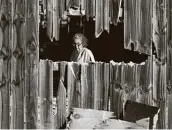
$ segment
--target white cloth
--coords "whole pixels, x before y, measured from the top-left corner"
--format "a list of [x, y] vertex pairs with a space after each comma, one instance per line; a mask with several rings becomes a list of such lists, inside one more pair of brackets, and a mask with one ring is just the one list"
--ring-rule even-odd
[[79, 53], [77, 50], [73, 51], [72, 55], [71, 56], [70, 61], [81, 63], [95, 62], [95, 60], [93, 54], [89, 49], [85, 48], [83, 48]]

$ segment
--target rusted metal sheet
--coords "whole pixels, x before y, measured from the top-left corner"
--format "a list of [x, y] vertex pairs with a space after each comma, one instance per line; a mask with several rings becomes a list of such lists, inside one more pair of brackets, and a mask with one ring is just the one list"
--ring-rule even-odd
[[40, 84], [39, 82], [40, 86], [40, 91], [39, 89], [40, 97], [40, 128], [46, 128], [48, 129], [53, 128], [53, 118], [52, 107], [53, 91], [53, 65], [52, 61], [47, 60], [45, 61], [41, 60], [40, 63]]
[[39, 1], [32, 0], [30, 1], [25, 1], [25, 12], [26, 22], [25, 20], [26, 29], [25, 31], [27, 35], [26, 36], [24, 39], [26, 40], [24, 47], [25, 48], [24, 52], [25, 56], [25, 97], [25, 103], [26, 109], [25, 107], [26, 116], [25, 114], [26, 120], [25, 118], [26, 123], [25, 124], [25, 128], [30, 129], [36, 129], [37, 123], [37, 107], [38, 87], [38, 83], [39, 59]]
[[152, 33], [152, 2], [154, 1], [146, 0], [126, 0], [128, 1], [124, 1], [124, 41], [124, 47], [127, 49], [137, 51], [141, 53], [150, 54], [151, 54]]

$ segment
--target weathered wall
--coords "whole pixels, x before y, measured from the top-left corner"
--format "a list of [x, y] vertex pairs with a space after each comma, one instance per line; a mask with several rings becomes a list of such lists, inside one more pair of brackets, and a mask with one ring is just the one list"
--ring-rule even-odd
[[152, 84], [151, 84], [153, 88], [152, 95], [153, 104], [160, 107], [161, 109], [159, 116], [159, 122], [157, 127], [160, 128], [167, 128], [168, 126], [168, 121], [167, 119], [168, 115], [167, 104], [168, 100], [167, 96], [167, 83], [168, 85], [170, 80], [171, 81], [170, 77], [171, 60], [170, 62], [171, 56], [170, 51], [171, 27], [171, 20], [170, 22], [171, 16], [171, 6], [170, 1], [166, 0], [151, 0], [153, 1], [145, 0], [129, 0], [124, 2], [124, 8], [125, 12], [124, 19], [124, 48], [136, 51], [150, 55], [151, 60], [152, 72]]
[[152, 0], [124, 0], [124, 46], [127, 50], [128, 49], [140, 52], [140, 53], [151, 54], [151, 50], [152, 34], [152, 21], [151, 23], [152, 15]]
[[38, 11], [39, 1], [12, 0], [13, 1], [7, 0], [2, 0], [0, 10], [0, 52], [0, 80], [1, 84], [0, 91], [0, 128], [6, 129], [11, 128], [13, 129], [36, 128], [36, 107], [37, 109], [36, 103], [38, 80], [39, 47], [38, 20], [39, 16]]
[[0, 23], [0, 60], [0, 97], [0, 128], [4, 129], [8, 129], [9, 127], [10, 120], [9, 115], [9, 107], [10, 101], [9, 103], [10, 91], [10, 86], [11, 80], [10, 82], [11, 72], [11, 50], [12, 52], [10, 45], [11, 47], [11, 39], [10, 35], [11, 25], [9, 22], [10, 15], [9, 12], [10, 11], [9, 2], [8, 0], [2, 0], [1, 3], [2, 3], [0, 7], [0, 18], [1, 16]]

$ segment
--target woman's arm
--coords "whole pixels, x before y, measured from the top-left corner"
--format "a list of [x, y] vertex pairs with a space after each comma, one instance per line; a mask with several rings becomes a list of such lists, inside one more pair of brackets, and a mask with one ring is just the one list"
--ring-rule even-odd
[[95, 62], [95, 59], [93, 54], [90, 50], [90, 55], [89, 53], [90, 57], [90, 62]]

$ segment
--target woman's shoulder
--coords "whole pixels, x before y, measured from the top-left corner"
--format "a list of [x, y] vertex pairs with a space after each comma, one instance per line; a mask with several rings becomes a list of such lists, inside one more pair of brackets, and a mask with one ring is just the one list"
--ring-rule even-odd
[[87, 49], [89, 48], [84, 48], [84, 52], [91, 54], [92, 54], [91, 50]]

